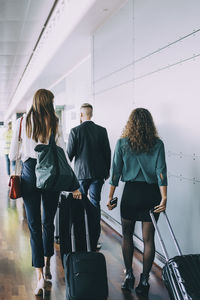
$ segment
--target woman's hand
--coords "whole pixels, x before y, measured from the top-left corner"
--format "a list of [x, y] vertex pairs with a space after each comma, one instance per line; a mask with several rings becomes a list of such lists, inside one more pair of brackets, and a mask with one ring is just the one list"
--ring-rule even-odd
[[111, 201], [113, 197], [109, 197], [109, 200], [107, 204], [108, 209], [111, 210], [113, 209], [118, 205], [116, 204], [111, 205], [110, 201]]
[[82, 199], [82, 195], [80, 191], [78, 189], [72, 192], [73, 196], [73, 198], [78, 199]]
[[154, 213], [158, 213], [163, 212], [167, 209], [166, 208], [167, 199], [162, 199], [159, 205], [154, 207]]
[[111, 205], [110, 201], [113, 199], [114, 194], [116, 187], [116, 186], [111, 185], [110, 188], [109, 196], [109, 200], [107, 204], [108, 209], [111, 210], [113, 209], [118, 205], [116, 204]]

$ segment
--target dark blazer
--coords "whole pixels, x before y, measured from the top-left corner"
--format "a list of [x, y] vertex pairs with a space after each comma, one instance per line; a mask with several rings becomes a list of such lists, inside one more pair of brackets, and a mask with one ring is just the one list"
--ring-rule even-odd
[[84, 179], [104, 179], [109, 177], [109, 173], [111, 161], [111, 152], [107, 133], [106, 129], [98, 125], [91, 121], [85, 121], [80, 125], [72, 129], [71, 130], [68, 141], [67, 151], [70, 161], [75, 157], [75, 174], [79, 180]]

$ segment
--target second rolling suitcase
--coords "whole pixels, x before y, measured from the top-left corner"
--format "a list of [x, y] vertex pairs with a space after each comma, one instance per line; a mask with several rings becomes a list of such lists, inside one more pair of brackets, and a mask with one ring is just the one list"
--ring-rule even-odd
[[65, 272], [66, 294], [66, 300], [106, 300], [108, 296], [108, 287], [107, 278], [106, 263], [104, 255], [101, 253], [91, 251], [90, 239], [89, 235], [88, 224], [88, 220], [86, 211], [84, 208], [85, 221], [86, 235], [87, 247], [87, 251], [80, 251], [76, 252], [75, 243], [74, 230], [74, 226], [72, 223], [72, 232], [71, 236], [72, 240], [72, 252], [64, 255], [63, 262]]
[[168, 291], [171, 300], [200, 300], [200, 254], [182, 255], [180, 248], [176, 239], [168, 218], [166, 213], [164, 212], [165, 217], [168, 225], [169, 230], [171, 234], [179, 255], [170, 259], [167, 251], [157, 224], [155, 220], [154, 216], [152, 212], [150, 212], [151, 218], [157, 233], [163, 251], [166, 259], [166, 263], [163, 269], [162, 274], [163, 280]]

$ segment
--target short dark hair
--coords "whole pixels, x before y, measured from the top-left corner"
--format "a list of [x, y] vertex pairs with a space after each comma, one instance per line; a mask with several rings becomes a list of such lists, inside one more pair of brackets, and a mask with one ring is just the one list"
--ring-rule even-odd
[[81, 106], [81, 108], [91, 108], [91, 110], [93, 110], [93, 106], [91, 104], [87, 103], [83, 103]]

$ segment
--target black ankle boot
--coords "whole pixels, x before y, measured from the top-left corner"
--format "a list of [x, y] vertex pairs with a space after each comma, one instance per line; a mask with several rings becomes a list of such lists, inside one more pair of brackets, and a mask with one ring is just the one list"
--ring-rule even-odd
[[134, 287], [135, 277], [134, 277], [132, 269], [126, 271], [126, 276], [121, 286], [121, 289], [124, 290], [131, 291]]
[[140, 276], [140, 280], [139, 284], [136, 288], [135, 290], [138, 295], [141, 295], [148, 294], [148, 293], [150, 286], [148, 282], [149, 278], [149, 274], [143, 274], [143, 272]]

